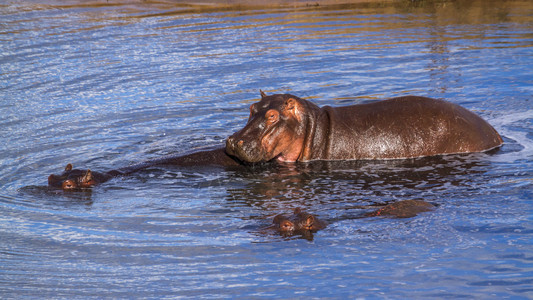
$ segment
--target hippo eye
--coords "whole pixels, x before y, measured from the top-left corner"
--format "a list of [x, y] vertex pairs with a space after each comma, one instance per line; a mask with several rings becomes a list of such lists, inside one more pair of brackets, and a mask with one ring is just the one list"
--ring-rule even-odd
[[266, 112], [265, 117], [267, 125], [269, 125], [273, 124], [278, 121], [279, 117], [279, 112], [276, 110], [271, 109]]
[[97, 184], [98, 183], [94, 180], [90, 180], [86, 182], [82, 182], [80, 185], [80, 186], [85, 187], [91, 187]]
[[292, 231], [294, 226], [293, 223], [287, 220], [281, 222], [280, 226], [280, 230], [284, 232], [291, 231]]

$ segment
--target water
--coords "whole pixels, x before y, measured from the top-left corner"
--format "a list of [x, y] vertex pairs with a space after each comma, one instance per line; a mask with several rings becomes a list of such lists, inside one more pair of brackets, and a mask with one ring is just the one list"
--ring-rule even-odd
[[[351, 298], [533, 298], [533, 210], [532, 200], [533, 133], [533, 3], [529, 1], [436, 1], [287, 8], [201, 7], [164, 3], [86, 4], [82, 1], [48, 3], [8, 1], [0, 5], [0, 188], [0, 295], [4, 298], [138, 297], [143, 298], [299, 298], [310, 297]], [[125, 178], [116, 178], [89, 191], [68, 193], [46, 188], [47, 175], [60, 172], [68, 162], [77, 167], [103, 171], [158, 157], [224, 143], [225, 138], [245, 125], [249, 105], [259, 99], [259, 88], [270, 93], [289, 92], [322, 105], [348, 105], [368, 100], [411, 94], [448, 99], [480, 114], [502, 134], [506, 144], [496, 153], [384, 162], [321, 162], [263, 167], [246, 170], [214, 168], [181, 169], [173, 167], [153, 168]], [[288, 212], [298, 206], [330, 222], [310, 240], [297, 237], [285, 238], [263, 230], [275, 214]], [[424, 199], [438, 205], [438, 210], [407, 219], [362, 218], [371, 206], [407, 199]]]

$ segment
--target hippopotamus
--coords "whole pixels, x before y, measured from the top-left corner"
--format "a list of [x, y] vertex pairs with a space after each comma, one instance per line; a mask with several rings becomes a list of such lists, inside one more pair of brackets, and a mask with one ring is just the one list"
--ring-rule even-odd
[[[312, 237], [312, 233], [325, 228], [328, 223], [311, 214], [303, 211], [299, 208], [295, 208], [292, 215], [286, 215], [282, 214], [276, 215], [273, 219], [273, 228], [282, 235], [285, 236], [301, 235], [305, 237]], [[409, 218], [417, 216], [420, 212], [427, 212], [436, 209], [436, 206], [428, 202], [421, 200], [404, 200], [388, 204], [376, 210], [362, 215], [365, 217], [369, 217], [384, 216], [400, 218]]]
[[280, 233], [285, 236], [300, 235], [304, 236], [308, 236], [313, 233], [326, 227], [327, 223], [319, 219], [315, 216], [311, 214], [304, 212], [299, 208], [295, 208], [293, 214], [288, 216], [281, 214], [275, 216], [273, 220], [274, 228]]
[[420, 213], [435, 210], [436, 206], [428, 202], [421, 200], [404, 200], [396, 202], [387, 205], [375, 211], [364, 214], [368, 217], [381, 216], [388, 216], [400, 218], [408, 218], [416, 216]]
[[[502, 139], [493, 127], [474, 113], [458, 105], [446, 101], [416, 96], [399, 97], [370, 103], [339, 107], [326, 106], [321, 108], [311, 102], [290, 94], [267, 95], [261, 91], [261, 101], [250, 105], [250, 115], [246, 125], [227, 139], [225, 147], [212, 148], [183, 155], [166, 157], [141, 163], [105, 173], [90, 172], [75, 170], [66, 170], [61, 176], [53, 175], [49, 177], [49, 185], [67, 189], [92, 186], [116, 176], [126, 175], [156, 165], [174, 165], [188, 167], [208, 166], [206, 165], [228, 167], [275, 161], [282, 162], [305, 162], [315, 160], [365, 160], [402, 159], [429, 156], [489, 151], [503, 145]], [[88, 172], [92, 180], [83, 179]]]
[[178, 156], [172, 156], [148, 161], [103, 173], [89, 170], [72, 169], [71, 163], [67, 165], [64, 172], [60, 175], [51, 174], [48, 178], [48, 182], [49, 186], [70, 190], [93, 187], [94, 186], [107, 181], [114, 177], [128, 175], [153, 166], [164, 165], [176, 165], [186, 167], [211, 166], [240, 166], [239, 162], [226, 154], [223, 148], [218, 148], [214, 149], [209, 149]]
[[501, 146], [503, 142], [496, 130], [478, 115], [458, 105], [442, 100], [416, 96], [405, 96], [370, 103], [339, 107], [326, 106], [321, 108], [311, 102], [290, 94], [279, 94], [268, 96], [261, 91], [261, 101], [250, 106], [250, 115], [246, 126], [228, 138], [226, 144], [226, 153], [244, 162], [254, 163], [275, 160], [285, 162], [302, 162], [314, 160], [364, 160], [403, 159], [436, 155], [484, 152]]
[[48, 177], [48, 184], [54, 187], [61, 188], [64, 190], [72, 190], [92, 187], [97, 184], [102, 183], [108, 180], [114, 176], [114, 172], [106, 173], [92, 172], [91, 170], [87, 170], [73, 169], [72, 164], [68, 164], [62, 174], [58, 175], [53, 174]]

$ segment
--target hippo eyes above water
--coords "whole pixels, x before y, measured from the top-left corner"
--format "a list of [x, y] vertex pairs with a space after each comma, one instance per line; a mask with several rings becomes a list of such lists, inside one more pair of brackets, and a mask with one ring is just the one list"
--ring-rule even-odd
[[69, 190], [78, 188], [77, 184], [72, 180], [65, 180], [62, 184], [62, 188], [65, 190]]

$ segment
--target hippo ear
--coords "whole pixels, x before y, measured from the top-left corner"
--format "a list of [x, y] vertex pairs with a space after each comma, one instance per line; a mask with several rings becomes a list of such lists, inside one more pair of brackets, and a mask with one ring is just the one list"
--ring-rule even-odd
[[67, 164], [66, 168], [65, 166], [65, 171], [69, 171], [72, 170], [73, 166], [72, 168], [72, 164], [68, 163], [70, 164]]
[[292, 98], [289, 98], [285, 101], [284, 110], [288, 113], [292, 114], [296, 119], [296, 120], [301, 121], [302, 119], [305, 108], [302, 105], [302, 103], [295, 99], [291, 97]]
[[276, 215], [273, 220], [274, 225], [275, 224], [279, 224], [285, 217], [281, 214], [277, 215]]
[[290, 98], [285, 101], [285, 109], [289, 110], [293, 110], [295, 107], [296, 109], [299, 104], [298, 101], [293, 98]]
[[85, 183], [90, 181], [94, 178], [93, 177], [91, 170], [88, 169], [85, 175], [82, 177], [81, 182], [85, 182]]
[[314, 224], [315, 220], [314, 216], [310, 215], [308, 216], [307, 217], [305, 223], [306, 227], [310, 227]]
[[262, 98], [267, 97], [266, 93], [264, 92], [260, 89], [260, 94]]

